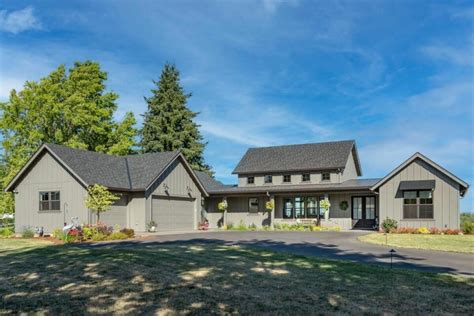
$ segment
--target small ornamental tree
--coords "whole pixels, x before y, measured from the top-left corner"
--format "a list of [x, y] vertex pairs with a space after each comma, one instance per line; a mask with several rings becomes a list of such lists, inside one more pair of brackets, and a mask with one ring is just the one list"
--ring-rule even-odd
[[100, 219], [100, 213], [104, 212], [110, 209], [110, 207], [116, 200], [120, 199], [119, 195], [112, 193], [105, 187], [96, 183], [95, 185], [88, 187], [88, 195], [85, 201], [86, 206], [93, 211], [96, 212], [97, 218], [98, 223]]
[[226, 214], [228, 206], [227, 202], [228, 201], [224, 199], [222, 202], [218, 203], [218, 209], [223, 212], [223, 224], [222, 228], [225, 229], [227, 229], [227, 223]]
[[329, 218], [329, 210], [331, 206], [331, 205], [328, 199], [325, 199], [320, 202], [320, 206], [324, 211], [324, 216], [327, 221]]

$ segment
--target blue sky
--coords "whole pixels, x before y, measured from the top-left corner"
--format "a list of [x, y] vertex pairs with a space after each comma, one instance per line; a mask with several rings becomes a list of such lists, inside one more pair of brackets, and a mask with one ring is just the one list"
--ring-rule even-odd
[[[97, 60], [109, 74], [108, 88], [120, 94], [118, 120], [129, 110], [135, 112], [140, 124], [146, 107], [143, 96], [149, 96], [153, 79], [158, 79], [163, 64], [167, 61], [175, 63], [181, 71], [183, 87], [193, 94], [188, 106], [201, 113], [197, 119], [208, 145], [205, 154], [207, 160], [214, 168], [217, 178], [227, 183], [236, 182], [231, 172], [248, 147], [348, 139], [356, 139], [360, 153], [364, 177], [382, 177], [418, 150], [472, 184], [473, 178], [474, 8], [469, 2], [425, 1], [277, 1], [38, 1], [28, 2], [16, 0], [0, 2], [0, 100], [5, 101], [11, 88], [21, 88], [25, 80], [38, 80], [62, 63], [70, 66], [75, 60]], [[473, 210], [473, 195], [471, 191], [461, 202], [463, 211]]]

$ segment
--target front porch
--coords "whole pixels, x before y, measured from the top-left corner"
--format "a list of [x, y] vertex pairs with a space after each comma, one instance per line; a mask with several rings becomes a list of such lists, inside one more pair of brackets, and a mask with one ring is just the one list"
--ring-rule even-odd
[[[339, 227], [343, 230], [358, 229], [372, 229], [378, 225], [377, 217], [376, 196], [369, 192], [320, 192], [286, 193], [258, 195], [254, 194], [214, 197], [208, 200], [205, 207], [206, 213], [205, 217], [209, 222], [211, 228], [219, 228], [223, 223], [223, 213], [216, 208], [219, 202], [226, 200], [228, 205], [226, 221], [235, 225], [239, 224], [260, 226], [268, 226], [272, 224], [292, 224], [299, 223], [320, 225], [324, 227]], [[328, 199], [331, 205], [329, 212], [329, 218], [325, 220], [324, 211], [320, 206], [323, 199]], [[274, 200], [274, 210], [270, 213], [265, 207], [266, 201]]]

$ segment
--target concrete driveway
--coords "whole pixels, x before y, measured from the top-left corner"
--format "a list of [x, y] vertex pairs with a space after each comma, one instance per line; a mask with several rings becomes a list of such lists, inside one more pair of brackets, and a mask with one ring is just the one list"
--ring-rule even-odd
[[[281, 251], [304, 255], [314, 256], [332, 259], [347, 260], [371, 264], [390, 265], [390, 256], [389, 250], [393, 248], [359, 242], [357, 237], [369, 233], [362, 231], [326, 232], [262, 232], [203, 232], [176, 234], [154, 235], [149, 236], [139, 241], [131, 241], [130, 244], [141, 243], [186, 243], [195, 242], [253, 246], [277, 251]], [[474, 255], [457, 253], [400, 248], [395, 248], [396, 252], [393, 257], [393, 267], [415, 269], [425, 271], [451, 273], [474, 277]], [[122, 243], [124, 247], [127, 242]]]

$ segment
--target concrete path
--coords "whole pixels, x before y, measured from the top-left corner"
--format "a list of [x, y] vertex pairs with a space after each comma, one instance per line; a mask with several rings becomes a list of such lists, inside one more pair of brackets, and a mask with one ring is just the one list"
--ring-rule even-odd
[[[208, 232], [150, 235], [138, 240], [122, 242], [114, 245], [122, 246], [133, 245], [137, 243], [155, 244], [166, 243], [210, 243], [246, 245], [297, 254], [314, 256], [332, 259], [347, 260], [370, 264], [390, 265], [390, 260], [389, 247], [360, 242], [357, 237], [368, 233], [364, 231], [333, 232], [217, 232]], [[393, 257], [393, 266], [397, 268], [403, 268], [434, 272], [444, 272], [474, 277], [474, 255], [468, 254], [401, 248], [394, 248], [396, 252]], [[104, 244], [95, 244], [99, 246]]]

